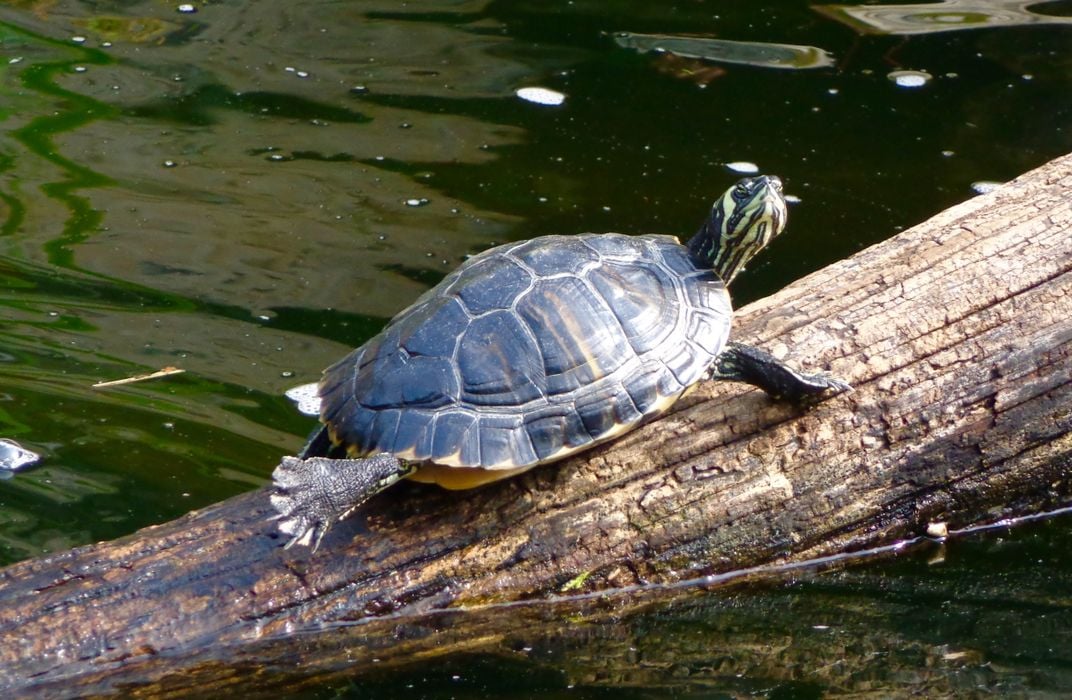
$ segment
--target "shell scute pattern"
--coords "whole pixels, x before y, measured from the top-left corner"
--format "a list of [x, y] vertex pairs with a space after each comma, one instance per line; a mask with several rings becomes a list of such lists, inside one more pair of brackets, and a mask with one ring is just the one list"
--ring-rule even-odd
[[480, 435], [481, 464], [492, 465], [511, 464], [517, 462], [525, 464], [536, 463], [540, 459], [520, 417], [496, 417], [486, 419], [481, 422]]
[[[448, 299], [444, 305], [429, 301], [417, 309], [416, 313], [388, 329], [375, 345], [370, 345], [360, 361], [349, 363], [354, 372], [351, 392], [369, 409], [382, 410], [400, 406], [438, 408], [456, 401], [460, 393], [455, 369], [450, 359], [456, 345], [449, 338], [466, 327], [469, 319], [449, 312], [451, 304]], [[446, 309], [448, 313], [435, 313]]]
[[625, 338], [636, 355], [642, 356], [664, 343], [675, 329], [674, 319], [680, 312], [680, 305], [673, 286], [664, 285], [666, 274], [651, 264], [608, 262], [589, 274], [588, 278], [603, 299], [610, 303]]
[[393, 444], [409, 446], [411, 458], [422, 461], [430, 460], [434, 452], [434, 440], [435, 432], [433, 418], [424, 411], [402, 410]]
[[730, 306], [723, 283], [710, 271], [696, 269], [686, 250], [671, 237], [601, 234], [548, 238], [500, 247], [477, 255], [390, 323], [383, 333], [326, 371], [320, 390], [324, 407], [322, 417], [337, 441], [353, 446], [356, 453], [391, 452], [403, 458], [455, 466], [517, 468], [552, 459], [610, 437], [669, 406], [684, 388], [696, 381], [723, 347], [729, 330]]
[[412, 312], [399, 321], [399, 340], [402, 346], [411, 356], [450, 357], [454, 354], [461, 331], [468, 325], [469, 317], [460, 299], [452, 297], [436, 297], [412, 308]]
[[[433, 435], [432, 460], [446, 462], [453, 459], [462, 464], [479, 464], [480, 454], [480, 443], [479, 422], [477, 416], [469, 412], [453, 409], [449, 409], [435, 416], [433, 421], [434, 429]], [[403, 449], [411, 446], [398, 446]]]
[[666, 387], [661, 382], [663, 376], [667, 374], [665, 368], [656, 363], [650, 363], [641, 370], [624, 385], [626, 395], [631, 403], [631, 407], [623, 407], [627, 413], [634, 413], [638, 415], [644, 415], [657, 404], [661, 396], [670, 395], [665, 391]]
[[542, 239], [537, 239], [520, 244], [510, 252], [511, 256], [517, 259], [537, 276], [543, 278], [565, 274], [574, 275], [580, 274], [585, 268], [599, 263], [600, 255], [577, 236], [550, 236]]
[[531, 273], [515, 261], [505, 256], [483, 257], [471, 265], [470, 274], [465, 274], [465, 284], [455, 284], [451, 289], [461, 300], [470, 315], [476, 316], [496, 309], [508, 309], [532, 284], [534, 279]]
[[579, 236], [573, 238], [582, 238], [585, 245], [605, 259], [630, 260], [645, 259], [652, 255], [651, 241], [671, 242], [677, 246], [677, 241], [674, 237], [653, 235], [641, 236], [631, 236], [623, 234], [608, 233], [588, 236]]
[[596, 297], [581, 279], [574, 277], [555, 277], [539, 280], [531, 292], [518, 301], [517, 313], [533, 331], [539, 347], [546, 393], [549, 398], [563, 396], [592, 384], [620, 367], [632, 353], [620, 332], [614, 332], [612, 312]]
[[552, 404], [532, 412], [524, 417], [524, 429], [540, 461], [547, 460], [564, 450], [577, 449], [591, 443], [592, 439], [588, 434], [580, 418], [571, 404]]
[[521, 406], [537, 400], [544, 395], [546, 380], [537, 341], [514, 312], [500, 310], [474, 319], [463, 333], [455, 359], [455, 368], [461, 379], [462, 390], [461, 401], [476, 406]]

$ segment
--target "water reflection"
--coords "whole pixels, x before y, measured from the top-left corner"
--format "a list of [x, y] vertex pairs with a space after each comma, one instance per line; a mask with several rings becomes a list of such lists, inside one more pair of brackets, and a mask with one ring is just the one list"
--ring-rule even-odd
[[1072, 18], [1043, 14], [1036, 10], [1045, 3], [1020, 0], [941, 0], [937, 2], [913, 4], [853, 5], [814, 5], [815, 10], [831, 18], [844, 23], [862, 33], [907, 35], [962, 30], [1042, 24], [1057, 25], [1072, 25]]
[[620, 32], [613, 35], [616, 45], [643, 53], [669, 54], [677, 57], [725, 63], [750, 65], [764, 68], [791, 69], [799, 70], [826, 67], [834, 64], [833, 57], [821, 48], [769, 42], [736, 41], [679, 35], [647, 34]]
[[37, 463], [40, 459], [40, 455], [24, 447], [12, 439], [6, 438], [0, 438], [0, 478], [4, 478], [2, 472], [12, 472]]

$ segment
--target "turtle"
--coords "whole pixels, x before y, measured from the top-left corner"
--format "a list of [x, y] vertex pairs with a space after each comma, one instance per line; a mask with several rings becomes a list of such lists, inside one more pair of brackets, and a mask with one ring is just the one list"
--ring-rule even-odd
[[753, 256], [786, 227], [787, 209], [780, 178], [761, 175], [739, 180], [716, 201], [696, 234], [685, 245], [671, 235], [627, 235], [616, 233], [544, 236], [494, 247], [473, 256], [386, 324], [381, 332], [324, 371], [318, 386], [321, 425], [297, 457], [284, 457], [273, 473], [272, 503], [279, 530], [291, 538], [287, 544], [318, 547], [325, 533], [374, 495], [404, 478], [454, 489], [470, 488], [511, 476], [606, 442], [668, 410], [685, 391], [701, 380], [736, 380], [756, 385], [776, 399], [800, 402], [850, 390], [849, 384], [827, 375], [801, 373], [759, 349], [729, 340], [732, 309], [727, 287]]

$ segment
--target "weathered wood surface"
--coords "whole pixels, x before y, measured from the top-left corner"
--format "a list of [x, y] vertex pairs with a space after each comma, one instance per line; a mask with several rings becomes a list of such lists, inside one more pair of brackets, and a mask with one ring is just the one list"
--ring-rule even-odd
[[[520, 630], [556, 624], [561, 605], [500, 608], [488, 603], [561, 596], [563, 585], [585, 574], [580, 591], [601, 590], [859, 549], [921, 532], [929, 521], [975, 522], [1064, 503], [1072, 493], [1072, 168], [1071, 156], [1059, 159], [986, 196], [971, 199], [888, 241], [801, 280], [738, 313], [735, 338], [758, 344], [802, 366], [826, 370], [853, 383], [857, 389], [804, 412], [737, 385], [705, 384], [681, 402], [675, 413], [578, 458], [476, 491], [453, 493], [406, 483], [379, 497], [327, 536], [319, 552], [285, 550], [271, 523], [266, 490], [250, 493], [127, 537], [15, 565], [0, 572], [0, 689], [53, 695], [118, 692], [127, 683], [150, 683], [146, 695], [224, 688], [246, 677], [235, 669], [279, 669], [299, 659], [316, 669], [379, 661], [387, 665], [496, 644]], [[327, 623], [360, 622], [359, 626], [312, 633]]]

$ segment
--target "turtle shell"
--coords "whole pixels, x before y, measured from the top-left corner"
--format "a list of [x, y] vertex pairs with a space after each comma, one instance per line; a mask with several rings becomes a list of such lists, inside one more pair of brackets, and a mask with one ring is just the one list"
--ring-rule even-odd
[[671, 236], [587, 234], [578, 236], [549, 236], [493, 248], [473, 257], [393, 319], [380, 334], [325, 371], [320, 385], [321, 417], [334, 439], [356, 456], [387, 451], [405, 460], [453, 467], [516, 470], [556, 459], [610, 438], [667, 409], [687, 387], [699, 380], [726, 343], [732, 311], [725, 285], [711, 269], [697, 268], [687, 249]]

